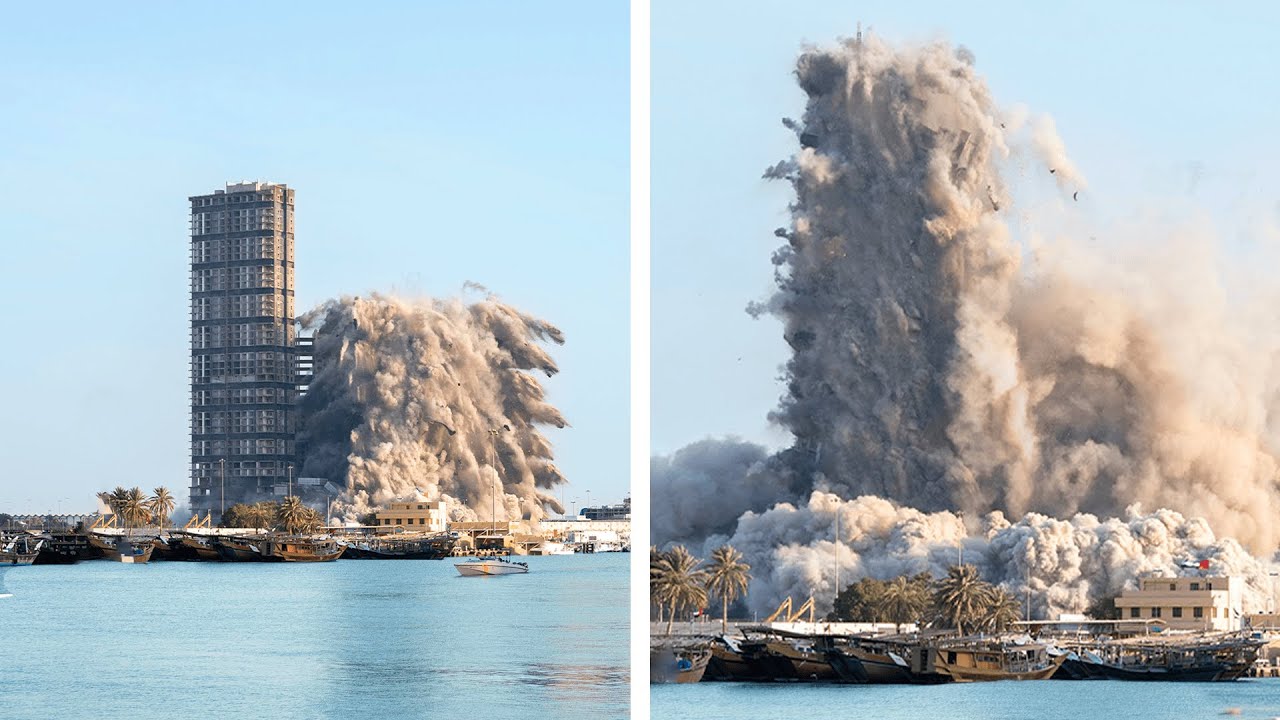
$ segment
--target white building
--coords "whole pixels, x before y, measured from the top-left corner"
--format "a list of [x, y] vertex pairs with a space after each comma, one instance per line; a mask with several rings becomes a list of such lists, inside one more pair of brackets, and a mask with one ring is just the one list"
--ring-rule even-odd
[[1243, 615], [1242, 610], [1243, 580], [1237, 577], [1204, 576], [1200, 577], [1148, 577], [1139, 579], [1139, 590], [1128, 590], [1114, 600], [1121, 619], [1159, 619], [1170, 629], [1231, 631], [1241, 629]]

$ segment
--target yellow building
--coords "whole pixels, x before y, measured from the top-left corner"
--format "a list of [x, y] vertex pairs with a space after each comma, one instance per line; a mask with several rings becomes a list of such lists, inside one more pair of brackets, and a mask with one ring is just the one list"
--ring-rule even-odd
[[375, 524], [381, 528], [401, 527], [408, 531], [431, 533], [445, 532], [446, 526], [446, 516], [445, 503], [441, 501], [415, 501], [413, 502], [394, 502], [376, 513]]
[[1141, 578], [1139, 590], [1127, 590], [1114, 601], [1122, 619], [1159, 619], [1170, 629], [1227, 631], [1240, 629], [1242, 621], [1242, 599], [1243, 581], [1236, 577], [1215, 576], [1211, 577], [1155, 577]]

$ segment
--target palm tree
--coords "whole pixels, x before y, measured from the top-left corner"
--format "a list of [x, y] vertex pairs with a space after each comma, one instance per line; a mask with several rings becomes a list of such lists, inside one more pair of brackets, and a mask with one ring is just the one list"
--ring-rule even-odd
[[745, 595], [750, 579], [750, 565], [744, 563], [742, 554], [731, 546], [725, 545], [715, 549], [711, 555], [711, 562], [706, 571], [705, 587], [709, 593], [722, 598], [722, 633], [727, 633], [727, 610], [729, 603]]
[[155, 488], [153, 496], [150, 501], [150, 509], [152, 513], [158, 521], [159, 528], [163, 532], [166, 521], [176, 505], [174, 499], [165, 486]]
[[984, 608], [979, 617], [979, 625], [984, 632], [993, 633], [1003, 632], [1020, 619], [1021, 613], [1021, 604], [1019, 600], [1004, 589], [999, 587], [988, 587]]
[[285, 497], [279, 508], [277, 518], [289, 534], [293, 534], [295, 530], [305, 526], [307, 519], [306, 509], [299, 497], [290, 495]]
[[663, 589], [659, 582], [665, 568], [669, 567], [668, 559], [666, 553], [659, 551], [656, 546], [650, 545], [650, 562], [649, 579], [651, 600], [658, 608], [658, 623], [664, 620], [665, 598], [662, 594]]
[[976, 566], [967, 565], [951, 566], [947, 575], [935, 584], [935, 602], [941, 619], [956, 628], [957, 632], [963, 636], [966, 623], [972, 628], [978, 622], [981, 615], [981, 609], [988, 596], [990, 586], [979, 578]]
[[669, 605], [667, 635], [671, 634], [675, 618], [680, 609], [687, 607], [701, 607], [706, 603], [707, 595], [703, 583], [705, 572], [698, 569], [699, 561], [689, 553], [687, 549], [679, 545], [668, 551], [660, 564], [658, 577], [654, 584], [655, 596]]
[[895, 631], [900, 633], [902, 624], [919, 621], [928, 607], [930, 600], [926, 585], [903, 576], [899, 576], [883, 586], [879, 599], [880, 610], [884, 617], [895, 624]]
[[128, 492], [123, 486], [116, 486], [113, 491], [97, 493], [99, 498], [110, 510], [117, 523], [123, 522], [124, 519], [122, 510], [128, 496]]
[[146, 497], [138, 487], [134, 487], [125, 492], [123, 499], [120, 503], [120, 512], [128, 527], [138, 526], [146, 523], [150, 518], [149, 504]]

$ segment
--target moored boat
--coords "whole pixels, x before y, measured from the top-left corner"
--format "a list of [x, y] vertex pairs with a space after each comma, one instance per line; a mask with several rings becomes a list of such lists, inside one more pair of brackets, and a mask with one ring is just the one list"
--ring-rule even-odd
[[9, 540], [0, 546], [0, 566], [32, 565], [35, 561], [43, 544], [43, 540], [30, 535], [23, 534]]
[[932, 671], [950, 677], [957, 682], [1008, 680], [1028, 680], [1047, 679], [1053, 675], [1067, 658], [1063, 653], [1050, 653], [1047, 646], [1027, 640], [1018, 640], [1011, 642], [999, 639], [981, 640], [960, 639], [923, 646], [932, 656], [933, 664]]
[[911, 672], [909, 663], [906, 658], [910, 653], [910, 649], [902, 644], [868, 638], [837, 638], [824, 644], [827, 659], [840, 681], [848, 683], [889, 684], [907, 684], [919, 682]]
[[661, 644], [651, 646], [651, 684], [664, 684], [673, 683], [680, 684], [697, 683], [702, 679], [711, 656], [711, 649], [705, 646], [681, 647]]
[[441, 559], [451, 556], [459, 539], [449, 535], [436, 535], [436, 536], [416, 538], [374, 538], [359, 540], [347, 540], [339, 541], [345, 548], [342, 558], [355, 559]]
[[130, 535], [118, 532], [110, 533], [95, 531], [88, 534], [89, 543], [99, 549], [108, 560], [130, 563], [147, 563], [151, 558], [156, 537], [151, 535]]
[[711, 654], [703, 679], [711, 681], [756, 681], [770, 679], [756, 673], [752, 667], [742, 656], [741, 650], [735, 640], [725, 637], [717, 637], [712, 640], [710, 647]]
[[189, 532], [173, 533], [178, 539], [179, 544], [188, 552], [194, 555], [196, 559], [205, 560], [218, 560], [219, 556], [215, 544], [216, 537], [214, 536]]
[[321, 538], [302, 536], [275, 536], [262, 541], [259, 546], [264, 558], [290, 562], [324, 562], [336, 560], [343, 554], [345, 548], [332, 538], [325, 537]]
[[227, 536], [217, 538], [213, 544], [220, 560], [230, 562], [260, 562], [267, 559], [261, 549], [261, 539], [245, 537]]

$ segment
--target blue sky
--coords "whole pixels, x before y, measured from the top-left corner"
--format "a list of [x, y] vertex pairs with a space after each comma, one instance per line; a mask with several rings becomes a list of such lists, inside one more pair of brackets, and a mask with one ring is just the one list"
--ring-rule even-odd
[[245, 178], [285, 182], [297, 189], [298, 309], [307, 309], [329, 297], [377, 290], [448, 296], [472, 280], [564, 329], [568, 344], [554, 351], [563, 373], [548, 382], [550, 397], [574, 427], [549, 433], [570, 483], [565, 498], [618, 501], [628, 490], [628, 8], [624, 2], [540, 2], [534, 3], [65, 3], [8, 5], [0, 31], [0, 239], [4, 248], [0, 302], [6, 310], [4, 352], [0, 353], [0, 511], [89, 510], [96, 488], [167, 485], [185, 498], [188, 474], [188, 198]]
[[788, 186], [761, 180], [762, 170], [793, 153], [796, 141], [778, 120], [803, 115], [804, 97], [792, 80], [793, 63], [803, 43], [825, 44], [855, 34], [857, 21], [887, 40], [917, 42], [943, 38], [970, 48], [999, 105], [1023, 104], [1053, 116], [1069, 152], [1089, 181], [1091, 200], [1080, 209], [1090, 224], [1154, 218], [1163, 224], [1209, 222], [1228, 247], [1252, 242], [1258, 226], [1277, 224], [1280, 105], [1274, 32], [1280, 12], [1276, 6], [1236, 4], [1219, 9], [1200, 3], [1068, 3], [822, 2], [688, 3], [654, 0], [652, 15], [652, 364], [652, 440], [654, 453], [667, 453], [706, 435], [733, 434], [780, 448], [789, 437], [768, 424], [766, 416], [784, 390], [778, 378], [788, 353], [776, 320], [753, 320], [743, 311], [748, 302], [767, 298], [773, 285], [770, 255], [779, 243], [772, 230], [787, 224]]

